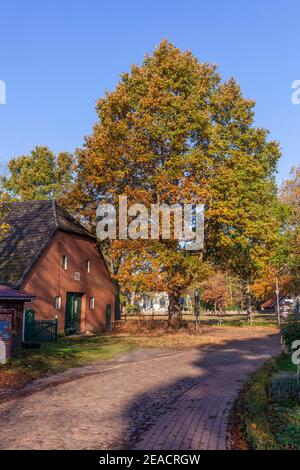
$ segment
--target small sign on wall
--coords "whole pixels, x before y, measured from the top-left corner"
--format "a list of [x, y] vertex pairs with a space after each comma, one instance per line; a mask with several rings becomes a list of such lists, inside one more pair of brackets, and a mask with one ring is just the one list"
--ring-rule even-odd
[[7, 362], [6, 347], [5, 343], [1, 340], [0, 341], [0, 364], [5, 364]]
[[7, 316], [3, 318], [2, 319], [0, 315], [0, 364], [5, 364], [8, 360], [10, 355], [11, 339], [11, 321], [8, 316]]

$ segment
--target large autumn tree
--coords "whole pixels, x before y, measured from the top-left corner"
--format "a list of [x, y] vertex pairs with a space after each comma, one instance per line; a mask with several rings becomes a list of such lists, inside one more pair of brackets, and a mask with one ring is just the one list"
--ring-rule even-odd
[[298, 294], [300, 286], [300, 166], [296, 167], [293, 167], [291, 171], [291, 177], [283, 183], [280, 194], [281, 199], [286, 206], [288, 211], [287, 225], [281, 249], [281, 264], [285, 261], [287, 288], [291, 293]]
[[[235, 272], [249, 283], [263, 264], [277, 231], [277, 222], [272, 210], [276, 200], [274, 174], [280, 153], [277, 143], [268, 141], [268, 131], [254, 126], [254, 102], [244, 98], [235, 80], [222, 81], [214, 65], [199, 62], [190, 52], [183, 52], [164, 39], [151, 57], [147, 55], [141, 66], [133, 65], [130, 72], [123, 74], [114, 91], [108, 93], [97, 102], [98, 121], [94, 127], [92, 135], [86, 138], [85, 144], [78, 154], [79, 164], [75, 207], [85, 216], [94, 221], [97, 204], [101, 201], [117, 202], [119, 194], [127, 194], [131, 202], [142, 202], [148, 206], [152, 203], [204, 203], [206, 211], [206, 241], [203, 256], [224, 269]], [[201, 278], [202, 265], [201, 256], [183, 250], [175, 240], [157, 242], [145, 242], [137, 247], [135, 242], [112, 242], [108, 248], [114, 262], [113, 273], [123, 282], [142, 281], [143, 286], [168, 290], [172, 313], [178, 312], [180, 295], [187, 285]]]
[[280, 218], [282, 221], [282, 227], [279, 240], [275, 246], [275, 250], [269, 254], [269, 262], [262, 271], [252, 287], [253, 294], [260, 300], [264, 300], [268, 295], [274, 294], [276, 287], [276, 276], [278, 281], [280, 290], [293, 295], [298, 295], [300, 286], [300, 166], [291, 168], [290, 177], [281, 185], [279, 196], [280, 204]]
[[72, 154], [65, 152], [61, 152], [56, 155], [47, 147], [37, 146], [27, 155], [19, 156], [10, 160], [8, 165], [9, 175], [1, 177], [0, 182], [4, 193], [12, 199], [31, 200], [38, 200], [55, 198], [59, 200], [63, 199], [71, 190], [75, 176], [75, 160]]
[[201, 285], [201, 300], [208, 306], [214, 309], [215, 312], [229, 309], [238, 308], [244, 309], [244, 296], [243, 287], [238, 278], [235, 278], [223, 272], [210, 269], [207, 277]]

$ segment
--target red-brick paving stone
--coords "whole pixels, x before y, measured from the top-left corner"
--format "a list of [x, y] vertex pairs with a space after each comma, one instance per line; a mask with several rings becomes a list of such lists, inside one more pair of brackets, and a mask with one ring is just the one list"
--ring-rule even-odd
[[[278, 354], [279, 350], [278, 338], [267, 339], [265, 344], [250, 341], [246, 344], [231, 344], [229, 348], [209, 348], [211, 358], [206, 358], [208, 369], [204, 377], [199, 379], [195, 384], [178, 398], [170, 410], [163, 414], [151, 428], [141, 436], [134, 448], [145, 450], [222, 450], [226, 449], [227, 433], [227, 423], [229, 410], [240, 388], [241, 382], [263, 362], [270, 356]], [[204, 365], [199, 357], [199, 364]]]
[[279, 337], [271, 330], [254, 328], [240, 329], [234, 327], [229, 335], [228, 329], [219, 328], [219, 335], [224, 335], [225, 344], [208, 346], [186, 351], [171, 351], [140, 350], [105, 364], [97, 364], [81, 369], [80, 376], [69, 372], [51, 379], [40, 380], [37, 385], [27, 388], [25, 396], [4, 402], [0, 406], [0, 419], [3, 431], [0, 440], [0, 449], [108, 449], [179, 450], [226, 449], [226, 433], [228, 414], [231, 404], [239, 389], [242, 381], [264, 361], [272, 355], [279, 353]]

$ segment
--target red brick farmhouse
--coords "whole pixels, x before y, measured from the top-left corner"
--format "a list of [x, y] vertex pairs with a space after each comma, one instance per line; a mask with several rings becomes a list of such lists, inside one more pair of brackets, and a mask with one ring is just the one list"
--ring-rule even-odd
[[9, 204], [6, 220], [10, 227], [9, 231], [0, 242], [0, 285], [27, 292], [37, 298], [29, 306], [37, 312], [36, 319], [49, 319], [58, 318], [58, 331], [103, 331], [114, 317], [115, 294], [113, 284], [101, 253], [97, 245], [95, 237], [64, 210], [58, 206], [55, 201], [29, 201]]

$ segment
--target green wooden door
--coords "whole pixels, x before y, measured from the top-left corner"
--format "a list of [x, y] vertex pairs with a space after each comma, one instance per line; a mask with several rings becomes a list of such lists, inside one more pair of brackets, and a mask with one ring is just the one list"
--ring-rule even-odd
[[67, 296], [66, 321], [65, 319], [65, 330], [71, 332], [80, 331], [81, 314], [82, 298], [82, 294], [72, 293], [68, 293]]

